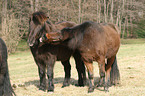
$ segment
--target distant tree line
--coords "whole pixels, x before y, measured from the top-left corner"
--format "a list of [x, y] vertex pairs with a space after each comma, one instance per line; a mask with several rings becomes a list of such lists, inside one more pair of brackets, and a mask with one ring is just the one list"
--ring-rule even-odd
[[71, 21], [75, 22], [79, 24], [85, 21], [89, 20], [94, 21], [100, 23], [105, 23], [110, 22], [116, 24], [120, 28], [121, 32], [121, 38], [144, 38], [145, 36], [145, 6], [145, 0], [1, 0], [0, 3], [0, 36], [4, 39], [7, 44], [9, 52], [14, 52], [19, 41], [23, 38], [27, 38], [28, 30], [28, 24], [29, 18], [32, 13], [36, 11], [40, 11], [40, 10], [44, 12], [49, 16], [51, 21], [54, 23], [60, 21]]

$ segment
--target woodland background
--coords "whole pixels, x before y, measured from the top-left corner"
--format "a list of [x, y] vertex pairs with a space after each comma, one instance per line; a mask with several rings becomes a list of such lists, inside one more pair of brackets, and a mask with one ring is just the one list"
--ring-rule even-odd
[[32, 13], [36, 11], [40, 11], [40, 10], [46, 13], [50, 18], [50, 19], [53, 23], [61, 21], [71, 21], [75, 22], [79, 24], [85, 21], [89, 20], [94, 21], [100, 23], [104, 23], [111, 22], [119, 26], [119, 27], [121, 31], [121, 38], [145, 38], [145, 0], [0, 0], [0, 37], [3, 38], [7, 45], [9, 54], [10, 53], [15, 52], [17, 46], [19, 42], [23, 39], [27, 40], [28, 34], [28, 26], [29, 18]]

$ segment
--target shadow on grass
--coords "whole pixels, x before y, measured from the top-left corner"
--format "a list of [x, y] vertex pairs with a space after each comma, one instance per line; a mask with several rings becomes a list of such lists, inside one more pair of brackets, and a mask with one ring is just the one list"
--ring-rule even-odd
[[[33, 85], [37, 87], [38, 89], [39, 87], [40, 81], [38, 80], [32, 80], [34, 81], [29, 81], [24, 83], [25, 85], [25, 87], [27, 87], [31, 85]], [[59, 78], [54, 78], [54, 84], [63, 84], [64, 78], [62, 77], [57, 77]], [[78, 80], [77, 80], [73, 78], [71, 78], [70, 83], [70, 85], [74, 85], [74, 86], [78, 87], [80, 86], [75, 86], [78, 85]], [[99, 81], [99, 77], [95, 77], [94, 80], [94, 84], [96, 85]], [[88, 78], [86, 81], [86, 86], [88, 86], [89, 85]]]

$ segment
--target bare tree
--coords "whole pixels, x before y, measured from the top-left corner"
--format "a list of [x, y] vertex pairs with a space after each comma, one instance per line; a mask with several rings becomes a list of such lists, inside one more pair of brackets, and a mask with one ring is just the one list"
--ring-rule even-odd
[[104, 22], [107, 22], [106, 11], [106, 0], [104, 0]]
[[33, 0], [30, 0], [31, 10], [33, 13], [34, 11], [34, 4]]
[[7, 32], [7, 0], [2, 0], [2, 5], [3, 3], [2, 9], [2, 14], [3, 12], [2, 16], [3, 14], [2, 19], [2, 35], [5, 35]]
[[81, 0], [79, 0], [79, 23], [81, 23]]
[[114, 4], [113, 0], [111, 0], [111, 7], [110, 16], [110, 20], [113, 24], [113, 12]]
[[35, 0], [35, 11], [38, 11], [39, 9], [39, 0]]

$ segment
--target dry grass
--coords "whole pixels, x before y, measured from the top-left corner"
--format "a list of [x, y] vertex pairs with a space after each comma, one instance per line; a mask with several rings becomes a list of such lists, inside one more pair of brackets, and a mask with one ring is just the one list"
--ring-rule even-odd
[[[101, 90], [96, 88], [93, 93], [87, 93], [88, 88], [87, 86], [83, 87], [75, 87], [77, 86], [73, 85], [77, 83], [77, 72], [75, 68], [74, 60], [72, 58], [71, 61], [72, 69], [71, 71], [72, 77], [70, 86], [65, 88], [61, 88], [64, 77], [64, 74], [63, 67], [60, 62], [56, 61], [54, 72], [54, 76], [55, 90], [53, 94], [49, 94], [49, 93], [38, 90], [39, 82], [37, 67], [30, 52], [31, 51], [24, 51], [18, 52], [14, 54], [9, 55], [9, 59], [8, 59], [10, 75], [11, 79], [11, 83], [16, 85], [16, 88], [14, 88], [15, 93], [16, 91], [17, 96], [50, 96], [48, 95], [57, 96], [97, 96], [95, 95], [102, 96], [145, 96], [145, 47], [145, 43], [141, 43], [143, 44], [129, 44], [121, 45], [121, 47], [118, 54], [118, 63], [120, 71], [121, 77], [121, 84], [118, 86], [114, 86], [110, 87], [108, 94]], [[95, 81], [97, 81], [99, 76], [98, 71], [98, 66], [96, 62], [94, 62]]]

